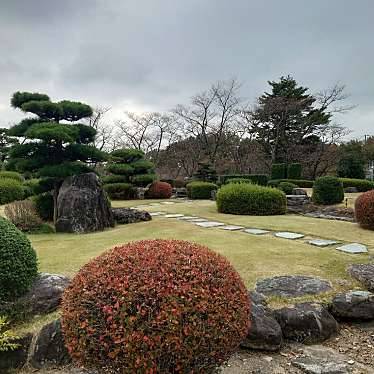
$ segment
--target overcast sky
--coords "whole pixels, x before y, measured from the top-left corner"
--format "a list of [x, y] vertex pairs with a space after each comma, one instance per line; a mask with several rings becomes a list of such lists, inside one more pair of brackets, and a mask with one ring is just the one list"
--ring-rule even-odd
[[374, 133], [374, 0], [368, 0], [103, 0], [0, 0], [0, 127], [7, 126], [22, 117], [21, 113], [11, 108], [9, 102], [11, 94], [17, 90], [45, 92], [54, 100], [68, 99], [86, 102], [91, 105], [112, 106], [112, 118], [119, 118], [123, 111], [169, 110], [179, 103], [186, 103], [192, 95], [206, 88], [216, 81], [236, 77], [242, 84], [241, 95], [250, 102], [268, 88], [267, 82], [289, 74], [314, 92], [328, 87], [339, 81], [345, 84], [350, 95], [349, 101], [357, 106], [351, 113], [336, 119], [352, 130], [354, 138]]

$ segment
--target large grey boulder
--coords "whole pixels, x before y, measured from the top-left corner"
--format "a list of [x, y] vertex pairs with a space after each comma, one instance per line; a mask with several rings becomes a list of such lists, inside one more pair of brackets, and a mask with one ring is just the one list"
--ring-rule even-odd
[[257, 281], [256, 286], [256, 291], [267, 296], [278, 296], [287, 298], [292, 297], [298, 297], [308, 295], [314, 295], [332, 290], [330, 283], [321, 279], [308, 276], [294, 275], [288, 276], [278, 276], [270, 278], [267, 278]]
[[250, 314], [251, 324], [249, 332], [245, 340], [241, 343], [241, 347], [259, 350], [275, 351], [279, 350], [282, 344], [282, 333], [280, 325], [274, 318], [269, 310], [265, 307], [261, 305], [252, 304]]
[[65, 347], [61, 329], [61, 323], [60, 319], [58, 319], [43, 327], [36, 340], [34, 350], [31, 356], [30, 363], [36, 368], [40, 368], [47, 366], [63, 365], [68, 364], [71, 360], [67, 350]]
[[348, 272], [350, 276], [358, 281], [366, 287], [369, 291], [374, 292], [374, 264], [353, 264], [348, 267]]
[[374, 294], [367, 291], [349, 291], [351, 292], [342, 293], [335, 296], [332, 301], [331, 312], [334, 316], [341, 319], [360, 320], [374, 320]]
[[144, 221], [148, 221], [152, 219], [152, 217], [149, 212], [134, 209], [128, 208], [112, 208], [112, 211], [114, 219], [118, 224], [126, 224], [139, 222]]
[[109, 201], [103, 189], [102, 183], [99, 178], [95, 173], [85, 173], [87, 174], [76, 175], [66, 178], [60, 189], [57, 201], [57, 207], [58, 215], [56, 225], [56, 232], [80, 233], [84, 233], [103, 230], [106, 228], [115, 226]]
[[336, 335], [339, 329], [339, 325], [331, 314], [322, 306], [318, 304], [308, 303], [301, 303], [288, 308], [275, 309], [273, 315], [280, 325], [284, 336], [287, 339], [308, 344], [312, 344], [322, 342]]
[[32, 287], [22, 299], [28, 307], [28, 310], [32, 315], [49, 313], [54, 311], [58, 308], [63, 292], [70, 282], [69, 278], [62, 275], [45, 273], [40, 273], [36, 279]]

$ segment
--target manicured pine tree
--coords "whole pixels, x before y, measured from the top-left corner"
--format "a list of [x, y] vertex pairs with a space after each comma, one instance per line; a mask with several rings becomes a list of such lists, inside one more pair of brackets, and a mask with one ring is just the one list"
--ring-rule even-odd
[[87, 164], [103, 161], [106, 155], [90, 144], [94, 139], [96, 131], [93, 127], [75, 122], [91, 116], [92, 112], [91, 106], [78, 102], [68, 101], [52, 102], [46, 94], [23, 92], [15, 92], [11, 99], [11, 106], [34, 115], [23, 120], [9, 130], [8, 135], [21, 138], [23, 143], [14, 146], [10, 152], [10, 159], [8, 163], [8, 168], [23, 172], [30, 172], [41, 178], [46, 190], [53, 190], [54, 204], [54, 223], [57, 218], [57, 199], [60, 186], [64, 179], [69, 176], [86, 172], [93, 170]]

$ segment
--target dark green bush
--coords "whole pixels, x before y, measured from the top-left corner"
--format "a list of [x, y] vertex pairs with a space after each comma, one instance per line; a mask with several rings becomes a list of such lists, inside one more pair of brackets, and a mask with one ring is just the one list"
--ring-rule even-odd
[[154, 182], [156, 179], [156, 175], [154, 174], [144, 174], [140, 175], [133, 176], [130, 181], [136, 186], [141, 187], [145, 187], [150, 184]]
[[39, 187], [39, 183], [40, 183], [39, 179], [27, 179], [23, 184], [24, 196], [25, 200], [27, 198], [35, 195]]
[[272, 180], [277, 179], [286, 179], [287, 177], [287, 165], [283, 163], [273, 163], [271, 169], [271, 178]]
[[6, 204], [17, 200], [22, 200], [24, 195], [24, 190], [21, 183], [18, 180], [9, 178], [0, 178], [0, 205]]
[[249, 184], [228, 184], [221, 187], [216, 196], [217, 207], [219, 212], [224, 213], [243, 215], [278, 215], [286, 213], [286, 196], [282, 191], [273, 188]]
[[112, 200], [127, 200], [135, 198], [136, 192], [136, 191], [132, 185], [127, 183], [114, 183], [105, 185], [104, 184], [104, 188], [107, 193]]
[[290, 182], [281, 182], [280, 184], [279, 182], [278, 189], [279, 189], [285, 193], [287, 195], [292, 195], [293, 191], [293, 189], [299, 187], [295, 184]]
[[17, 172], [11, 171], [0, 171], [0, 178], [6, 178], [13, 179], [19, 182], [22, 182], [23, 180], [23, 179], [22, 175]]
[[238, 178], [242, 179], [246, 179], [250, 180], [253, 184], [256, 184], [266, 186], [268, 182], [268, 176], [264, 174], [229, 174], [225, 175], [220, 175], [219, 178], [219, 183], [222, 184], [226, 184], [228, 179], [234, 179]]
[[345, 188], [350, 187], [356, 187], [359, 192], [366, 192], [374, 189], [374, 182], [369, 180], [361, 179], [344, 178], [340, 178], [340, 180], [343, 184], [344, 189]]
[[29, 289], [37, 275], [37, 259], [36, 254], [27, 237], [10, 222], [0, 216], [0, 301], [7, 301], [20, 296], [25, 293]]
[[268, 185], [268, 186], [273, 187], [278, 187], [278, 185], [282, 182], [287, 182], [292, 183], [296, 185], [301, 188], [312, 188], [314, 183], [314, 181], [310, 180], [303, 180], [285, 179], [280, 179], [276, 180], [269, 180]]
[[228, 179], [226, 180], [226, 184], [234, 183], [235, 184], [247, 183], [251, 183], [253, 182], [249, 179], [241, 178], [231, 178], [233, 179]]
[[121, 183], [128, 183], [129, 179], [129, 177], [124, 175], [109, 175], [111, 176], [106, 176], [102, 178], [102, 180], [104, 184]]
[[36, 209], [38, 214], [43, 220], [48, 221], [52, 221], [53, 219], [54, 205], [53, 197], [52, 193], [49, 192], [37, 195], [32, 198], [35, 203]]
[[131, 165], [135, 171], [136, 174], [142, 173], [146, 173], [149, 171], [153, 170], [154, 166], [154, 164], [150, 161], [143, 159], [145, 160], [138, 160], [132, 163], [131, 164]]
[[112, 173], [114, 174], [121, 175], [130, 175], [134, 173], [134, 168], [128, 164], [123, 164], [117, 163], [119, 164], [112, 164], [108, 165], [107, 170]]
[[290, 179], [299, 179], [301, 178], [302, 166], [300, 163], [293, 163], [288, 165], [287, 178]]
[[340, 203], [344, 200], [344, 191], [342, 182], [337, 177], [331, 176], [325, 176], [317, 179], [314, 184], [312, 198], [313, 202], [324, 205], [328, 205]]
[[187, 194], [190, 199], [210, 199], [212, 191], [216, 190], [219, 188], [216, 184], [209, 182], [198, 181], [194, 181], [187, 184]]

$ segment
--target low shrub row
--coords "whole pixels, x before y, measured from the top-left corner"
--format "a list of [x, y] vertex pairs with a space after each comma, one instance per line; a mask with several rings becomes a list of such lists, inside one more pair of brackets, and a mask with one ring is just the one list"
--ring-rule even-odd
[[293, 163], [289, 164], [283, 163], [274, 163], [272, 164], [271, 173], [271, 178], [272, 180], [277, 179], [295, 179], [297, 180], [301, 178], [302, 169], [302, 165], [299, 163]]
[[246, 179], [251, 181], [252, 183], [260, 185], [266, 186], [268, 182], [268, 176], [264, 174], [228, 174], [226, 175], [220, 175], [218, 180], [220, 185], [226, 184], [228, 180], [237, 179]]
[[360, 192], [365, 192], [374, 189], [374, 182], [369, 180], [361, 179], [341, 178], [340, 179], [340, 180], [343, 184], [344, 188], [351, 187], [355, 187]]
[[314, 183], [315, 182], [311, 180], [293, 179], [278, 179], [274, 180], [269, 180], [268, 182], [268, 186], [273, 187], [278, 187], [279, 184], [283, 182], [287, 182], [292, 183], [301, 188], [312, 188]]
[[252, 181], [250, 179], [240, 178], [231, 178], [233, 179], [228, 179], [226, 180], [226, 184], [234, 183], [235, 184], [248, 183], [252, 184]]
[[219, 212], [224, 213], [243, 215], [278, 215], [286, 213], [286, 197], [284, 193], [278, 189], [245, 183], [240, 184], [228, 184], [221, 187], [216, 196], [217, 206]]
[[187, 196], [191, 199], [210, 199], [213, 191], [218, 189], [218, 187], [216, 184], [209, 182], [198, 181], [194, 181], [187, 184]]
[[17, 172], [11, 171], [0, 171], [0, 178], [4, 178], [13, 179], [21, 183], [23, 180], [23, 179], [22, 175]]

